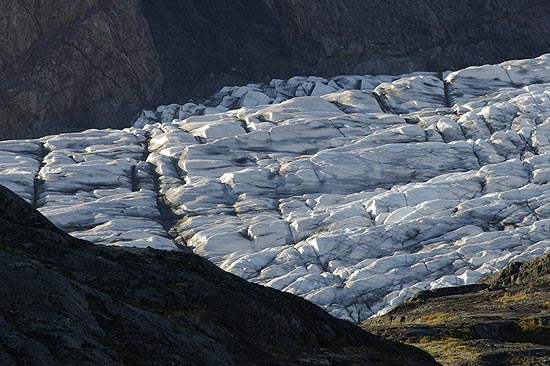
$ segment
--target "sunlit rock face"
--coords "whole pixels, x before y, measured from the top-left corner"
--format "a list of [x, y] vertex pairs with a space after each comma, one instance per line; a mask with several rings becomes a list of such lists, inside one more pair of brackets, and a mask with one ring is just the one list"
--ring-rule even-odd
[[133, 127], [122, 130], [96, 130], [0, 143], [0, 182], [18, 193], [63, 229], [95, 243], [173, 249], [185, 245], [224, 269], [251, 281], [303, 296], [341, 318], [357, 321], [386, 312], [420, 290], [473, 283], [512, 262], [524, 260], [550, 251], [550, 65], [550, 55], [537, 58], [464, 69], [447, 74], [419, 73], [396, 76], [299, 77], [262, 84], [223, 88], [205, 104], [174, 104], [143, 112]]

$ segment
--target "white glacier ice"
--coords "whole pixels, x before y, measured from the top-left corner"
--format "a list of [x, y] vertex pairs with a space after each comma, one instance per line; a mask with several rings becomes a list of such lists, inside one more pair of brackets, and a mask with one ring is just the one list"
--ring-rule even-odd
[[358, 321], [384, 313], [420, 290], [473, 283], [515, 261], [524, 260], [550, 251], [550, 54], [537, 58], [469, 68], [445, 74], [421, 73], [398, 76], [339, 76], [334, 78], [300, 77], [263, 84], [224, 88], [203, 105], [192, 104], [161, 106], [155, 111], [144, 111], [133, 127], [123, 130], [93, 130], [32, 140], [0, 142], [0, 182], [33, 204], [52, 221], [75, 236], [101, 244], [175, 249], [184, 244], [223, 268], [250, 281], [299, 295], [317, 304], [338, 317]]

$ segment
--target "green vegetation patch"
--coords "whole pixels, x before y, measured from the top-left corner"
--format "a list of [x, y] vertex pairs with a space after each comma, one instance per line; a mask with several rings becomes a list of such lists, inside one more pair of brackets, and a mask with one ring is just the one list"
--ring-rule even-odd
[[424, 337], [417, 342], [409, 344], [419, 348], [429, 353], [440, 363], [445, 366], [475, 365], [480, 355], [480, 353], [475, 348], [464, 345], [462, 339], [451, 337], [438, 338]]
[[550, 326], [548, 320], [549, 319], [537, 317], [525, 317], [514, 321], [511, 326], [507, 327], [504, 333], [504, 338], [506, 341], [518, 343], [529, 343], [545, 345], [550, 345]]

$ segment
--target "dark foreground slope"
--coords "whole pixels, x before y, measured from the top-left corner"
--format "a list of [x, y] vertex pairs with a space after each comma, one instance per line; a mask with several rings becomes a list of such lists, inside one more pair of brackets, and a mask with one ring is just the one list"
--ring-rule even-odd
[[386, 336], [413, 344], [432, 352], [443, 365], [450, 366], [509, 366], [513, 365], [534, 366], [550, 365], [550, 255], [545, 255], [536, 259], [522, 263], [513, 263], [500, 273], [485, 280], [483, 284], [420, 293], [387, 315], [364, 324], [364, 328]]
[[222, 271], [207, 261], [193, 254], [103, 247], [75, 239], [62, 232], [14, 194], [0, 186], [0, 365], [24, 365], [301, 365], [431, 365], [436, 364], [430, 356], [415, 348], [385, 341], [367, 333], [350, 323], [334, 319], [317, 307], [295, 296], [255, 285]]
[[183, 103], [190, 97], [207, 95], [224, 84], [264, 81], [270, 78], [301, 74], [326, 75], [356, 73], [400, 73], [423, 69], [432, 71], [461, 68], [469, 65], [500, 62], [506, 59], [532, 57], [550, 51], [550, 2], [537, 0], [514, 1], [510, 0], [372, 0], [304, 0], [168, 0], [164, 1], [142, 0], [117, 1], [113, 0], [36, 1], [0, 0], [0, 9], [0, 139], [43, 135], [94, 127], [126, 127], [132, 117], [143, 107], [169, 102]]

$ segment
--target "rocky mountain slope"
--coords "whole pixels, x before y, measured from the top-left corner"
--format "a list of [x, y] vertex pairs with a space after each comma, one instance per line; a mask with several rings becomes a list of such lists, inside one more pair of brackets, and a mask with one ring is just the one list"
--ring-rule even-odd
[[404, 305], [400, 306], [385, 316], [363, 323], [364, 328], [391, 338], [409, 342], [432, 352], [446, 366], [520, 365], [531, 366], [550, 364], [550, 292], [550, 255], [545, 255], [531, 261], [510, 264], [505, 270], [485, 280], [477, 285], [419, 293]]
[[202, 96], [224, 85], [302, 74], [385, 73], [400, 73], [423, 69], [440, 71], [512, 58], [533, 57], [549, 50], [550, 20], [550, 4], [539, 0], [514, 1], [506, 0], [385, 1], [339, 0], [324, 1], [258, 0], [204, 0], [168, 1], [134, 0], [122, 2], [110, 0], [80, 0], [64, 3], [54, 0], [35, 1], [5, 0], [0, 3], [0, 110], [3, 121], [0, 125], [0, 139], [30, 137], [94, 127], [123, 127], [136, 111], [144, 107], [167, 102], [182, 102], [193, 96]]
[[115, 1], [83, 0], [63, 2], [53, 0], [35, 1], [6, 0], [0, 3], [0, 28], [3, 36], [0, 40], [0, 111], [6, 119], [0, 125], [0, 135], [2, 139], [31, 135], [36, 136], [70, 130], [81, 130], [91, 126], [102, 127], [123, 125], [134, 112], [160, 92], [162, 83], [162, 73], [157, 52], [146, 21], [141, 15], [139, 0], [121, 2]]
[[375, 314], [384, 314], [419, 291], [473, 283], [505, 267], [510, 262], [528, 259], [548, 252], [549, 188], [550, 55], [465, 69], [449, 74], [425, 73], [397, 76], [341, 76], [330, 79], [301, 77], [220, 90], [210, 107], [193, 104], [161, 106], [155, 111], [145, 111], [134, 127], [123, 130], [97, 130], [0, 143], [0, 182], [13, 189], [63, 229], [94, 243], [172, 249], [187, 246], [224, 269], [248, 280], [299, 295], [319, 305], [338, 317], [360, 322]]
[[7, 366], [26, 365], [318, 365], [435, 365], [434, 360], [427, 354], [412, 347], [386, 341], [367, 333], [350, 323], [334, 319], [317, 307], [297, 297], [254, 285], [224, 272], [202, 258], [189, 253], [103, 247], [72, 238], [55, 227], [27, 203], [3, 187], [0, 188], [0, 364]]

